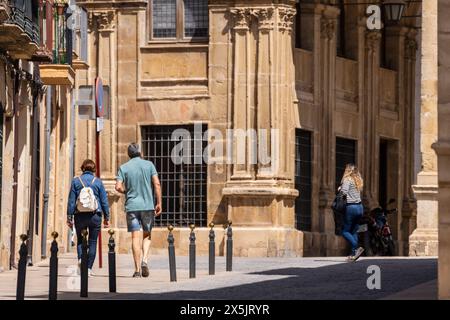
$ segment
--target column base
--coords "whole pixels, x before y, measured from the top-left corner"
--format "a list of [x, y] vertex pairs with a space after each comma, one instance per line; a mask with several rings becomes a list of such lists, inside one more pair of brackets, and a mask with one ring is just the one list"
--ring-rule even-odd
[[409, 256], [438, 256], [438, 229], [416, 229], [409, 238]]
[[420, 172], [417, 177], [417, 185], [412, 186], [417, 202], [417, 229], [409, 236], [409, 256], [437, 256], [438, 252], [438, 180], [436, 172]]
[[[349, 254], [349, 246], [343, 238], [330, 233], [304, 232], [292, 228], [262, 227], [233, 227], [233, 256], [238, 257], [297, 257], [332, 256], [343, 256]], [[167, 238], [168, 232], [166, 228], [154, 228], [152, 234], [151, 255], [167, 255]], [[175, 240], [176, 255], [185, 256], [189, 255], [189, 228], [176, 228], [173, 232]], [[117, 228], [114, 236], [117, 253], [131, 254], [131, 236], [125, 228]], [[196, 251], [198, 256], [209, 256], [209, 236], [210, 228], [196, 228], [195, 232], [196, 236]], [[226, 230], [220, 225], [215, 226], [215, 243], [217, 256], [224, 256], [226, 252]], [[104, 228], [102, 232], [103, 242], [103, 253], [107, 252], [108, 248], [107, 244], [109, 239], [108, 230]]]
[[[233, 256], [238, 257], [300, 257], [304, 255], [304, 233], [295, 229], [264, 227], [259, 228], [255, 227], [233, 227]], [[167, 241], [168, 231], [166, 228], [153, 228], [152, 235], [151, 254], [156, 255], [167, 255], [167, 249], [168, 245]], [[187, 256], [189, 253], [189, 240], [190, 228], [175, 228], [173, 232], [175, 240], [175, 246], [176, 254], [182, 256]], [[196, 251], [198, 256], [207, 256], [209, 253], [209, 236], [210, 228], [195, 228], [196, 240]], [[126, 228], [115, 229], [114, 239], [115, 239], [117, 253], [131, 253], [131, 235], [127, 232]], [[216, 256], [224, 256], [226, 252], [226, 230], [221, 225], [217, 225], [214, 229], [215, 233]], [[107, 252], [108, 248], [107, 244], [109, 239], [108, 230], [102, 230], [103, 244], [103, 253]]]

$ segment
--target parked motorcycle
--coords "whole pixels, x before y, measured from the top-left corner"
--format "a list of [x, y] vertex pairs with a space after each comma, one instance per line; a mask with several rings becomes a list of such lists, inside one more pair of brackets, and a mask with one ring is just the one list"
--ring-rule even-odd
[[[398, 212], [396, 208], [392, 209], [385, 209], [378, 207], [363, 215], [359, 223], [358, 233], [361, 246], [363, 246], [365, 250], [366, 256], [391, 256], [395, 255], [395, 245], [390, 226], [387, 220], [387, 215]], [[391, 199], [388, 204], [388, 206], [393, 203], [395, 203], [395, 199]]]

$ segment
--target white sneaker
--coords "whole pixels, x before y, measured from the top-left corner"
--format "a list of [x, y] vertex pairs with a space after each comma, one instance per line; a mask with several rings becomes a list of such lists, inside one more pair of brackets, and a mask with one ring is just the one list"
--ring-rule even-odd
[[88, 276], [91, 277], [95, 276], [95, 273], [91, 270], [93, 269], [88, 269]]

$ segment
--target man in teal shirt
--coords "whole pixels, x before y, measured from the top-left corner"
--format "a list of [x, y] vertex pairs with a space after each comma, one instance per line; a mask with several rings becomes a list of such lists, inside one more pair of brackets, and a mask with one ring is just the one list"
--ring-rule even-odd
[[[142, 272], [143, 277], [149, 277], [148, 261], [151, 239], [151, 232], [154, 222], [155, 216], [159, 216], [162, 210], [161, 203], [161, 188], [160, 183], [156, 169], [152, 162], [142, 159], [139, 147], [136, 143], [131, 143], [128, 148], [128, 154], [131, 159], [120, 167], [117, 176], [115, 190], [126, 195], [125, 208], [127, 219], [127, 224], [128, 232], [132, 232], [132, 248], [135, 265], [135, 272], [132, 277], [140, 277]], [[142, 247], [140, 241], [140, 230], [142, 226], [143, 236]], [[154, 205], [153, 194], [153, 187], [156, 195], [156, 206]]]

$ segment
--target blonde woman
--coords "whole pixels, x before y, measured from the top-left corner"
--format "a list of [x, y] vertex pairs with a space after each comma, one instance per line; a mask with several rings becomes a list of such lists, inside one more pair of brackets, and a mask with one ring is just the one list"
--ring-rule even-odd
[[347, 164], [344, 174], [341, 181], [340, 191], [346, 196], [347, 204], [344, 220], [343, 232], [342, 234], [345, 239], [350, 243], [352, 251], [350, 256], [348, 258], [349, 261], [356, 261], [364, 251], [364, 248], [358, 246], [358, 222], [363, 214], [363, 207], [361, 201], [361, 194], [364, 184], [358, 169], [354, 164]]

